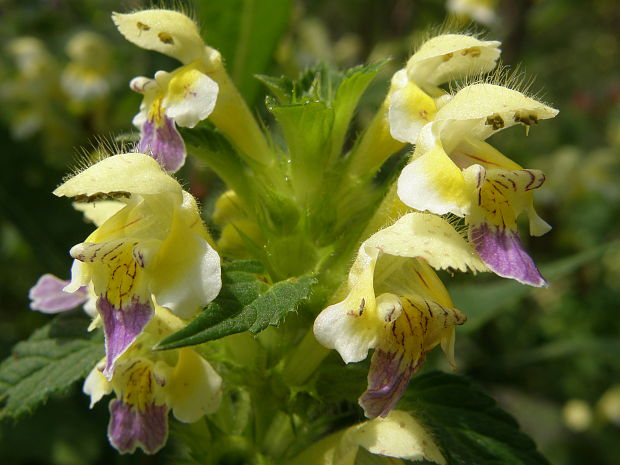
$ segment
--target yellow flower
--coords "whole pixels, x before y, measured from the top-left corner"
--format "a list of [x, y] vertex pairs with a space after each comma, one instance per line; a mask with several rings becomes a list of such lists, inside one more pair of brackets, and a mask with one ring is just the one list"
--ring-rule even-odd
[[388, 119], [392, 137], [402, 142], [415, 143], [420, 130], [424, 125], [433, 120], [438, 110], [438, 99], [447, 94], [438, 86], [449, 81], [493, 70], [500, 54], [498, 41], [483, 41], [471, 36], [456, 34], [443, 34], [427, 41], [410, 57], [405, 69], [398, 71], [392, 78]]
[[85, 381], [83, 390], [91, 399], [91, 407], [105, 395], [115, 392], [116, 398], [110, 402], [110, 419], [108, 434], [111, 444], [122, 453], [133, 453], [138, 446], [151, 455], [156, 452], [166, 443], [168, 432], [168, 415], [169, 409], [179, 421], [190, 423], [197, 421], [204, 415], [214, 412], [219, 406], [221, 399], [221, 378], [204, 358], [191, 348], [168, 351], [152, 351], [151, 347], [162, 338], [183, 327], [185, 323], [163, 307], [156, 306], [154, 317], [133, 345], [119, 360], [114, 374], [109, 380], [100, 372], [106, 364], [105, 360], [93, 369]]
[[164, 172], [154, 159], [142, 154], [132, 153], [110, 156], [68, 180], [55, 191], [55, 195], [71, 197], [83, 201], [93, 201], [113, 197], [126, 206], [104, 221], [84, 242], [73, 247], [70, 252], [75, 259], [72, 269], [72, 283], [64, 290], [71, 292], [92, 283], [97, 298], [97, 309], [102, 319], [106, 336], [107, 365], [104, 372], [108, 378], [112, 376], [117, 359], [127, 350], [151, 319], [154, 302], [169, 309], [181, 317], [188, 318], [218, 295], [221, 285], [219, 256], [209, 244], [210, 238], [201, 220], [194, 198], [182, 189], [178, 182]]
[[368, 389], [359, 399], [367, 417], [385, 416], [394, 406], [405, 390], [412, 375], [422, 366], [427, 352], [437, 345], [441, 345], [449, 360], [453, 364], [454, 326], [465, 322], [465, 315], [455, 309], [445, 288], [431, 268], [480, 271], [487, 269], [469, 245], [445, 220], [433, 215], [418, 213], [408, 213], [391, 226], [376, 233], [362, 244], [349, 275], [346, 298], [324, 309], [314, 322], [314, 333], [318, 341], [326, 347], [336, 349], [347, 364], [366, 359], [369, 349], [375, 348], [368, 377]]
[[144, 95], [139, 112], [133, 119], [133, 124], [142, 131], [137, 150], [145, 153], [150, 152], [166, 171], [174, 172], [184, 165], [186, 154], [185, 145], [175, 126], [193, 127], [211, 114], [215, 106], [218, 93], [218, 85], [198, 69], [201, 65], [197, 62], [177, 68], [171, 73], [164, 71], [158, 71], [153, 79], [142, 77], [134, 78], [130, 84], [131, 89]]
[[524, 283], [539, 286], [546, 284], [530, 257], [523, 249], [517, 232], [516, 217], [525, 210], [530, 218], [530, 232], [534, 235], [542, 235], [551, 228], [536, 213], [533, 206], [532, 190], [541, 186], [546, 177], [539, 171], [523, 169], [483, 140], [505, 128], [521, 123], [527, 128], [541, 120], [555, 116], [557, 111], [517, 91], [493, 84], [475, 84], [462, 89], [438, 111], [433, 122], [423, 127], [416, 142], [416, 147], [409, 165], [404, 168], [398, 180], [398, 195], [405, 204], [418, 210], [441, 214], [451, 213], [465, 218], [469, 225], [469, 237], [488, 267], [501, 276], [510, 277]]
[[426, 460], [439, 464], [446, 464], [445, 459], [429, 432], [409, 414], [403, 411], [393, 410], [384, 418], [378, 418], [360, 423], [326, 437], [309, 448], [288, 464], [291, 465], [355, 465], [359, 450], [363, 448], [375, 456], [376, 463], [393, 464], [399, 464], [403, 463], [400, 459], [413, 461]]
[[142, 48], [159, 52], [178, 60], [184, 65], [170, 73], [159, 71], [152, 80], [141, 76], [131, 82], [132, 90], [143, 93], [144, 99], [140, 112], [133, 121], [141, 131], [140, 151], [151, 151], [168, 171], [176, 171], [184, 162], [185, 148], [175, 125], [191, 127], [207, 117], [241, 150], [241, 155], [247, 155], [251, 160], [266, 164], [273, 162], [273, 154], [256, 121], [226, 71], [220, 53], [203, 42], [198, 26], [191, 18], [177, 11], [162, 9], [150, 9], [127, 14], [113, 13], [112, 18], [120, 33], [129, 41]]
[[172, 72], [158, 71], [154, 78], [138, 77], [132, 80], [130, 84], [131, 89], [144, 95], [140, 110], [133, 120], [134, 125], [140, 129], [141, 135], [138, 150], [144, 153], [150, 153], [168, 172], [176, 172], [184, 163], [186, 155], [185, 145], [175, 126], [193, 127], [199, 122], [207, 118], [214, 110], [219, 91], [219, 85], [206, 74], [222, 67], [219, 52], [208, 47], [204, 44], [197, 26], [190, 18], [179, 12], [169, 10], [151, 9], [128, 14], [114, 13], [112, 17], [117, 27], [126, 39], [142, 48], [157, 51], [177, 59], [185, 64]]

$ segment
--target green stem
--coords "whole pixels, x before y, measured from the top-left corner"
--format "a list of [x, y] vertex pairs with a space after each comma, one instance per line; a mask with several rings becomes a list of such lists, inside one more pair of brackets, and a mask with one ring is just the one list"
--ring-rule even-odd
[[240, 149], [241, 155], [252, 166], [257, 164], [271, 166], [275, 160], [271, 149], [258, 123], [241, 95], [223, 66], [218, 51], [210, 50], [210, 67], [206, 72], [219, 86], [217, 101], [215, 108], [209, 118], [221, 131], [227, 135], [234, 145]]
[[389, 103], [389, 94], [381, 107], [375, 115], [373, 119], [356, 146], [351, 152], [348, 171], [351, 178], [360, 178], [367, 179], [372, 177], [389, 157], [403, 148], [405, 143], [395, 140], [390, 133], [388, 117]]
[[300, 386], [306, 383], [329, 353], [331, 351], [317, 342], [311, 328], [306, 334], [301, 342], [293, 351], [286, 362], [282, 371], [282, 378], [291, 386]]

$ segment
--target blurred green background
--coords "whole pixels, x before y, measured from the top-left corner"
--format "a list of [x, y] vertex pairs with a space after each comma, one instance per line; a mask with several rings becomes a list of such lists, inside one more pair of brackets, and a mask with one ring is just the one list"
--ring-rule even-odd
[[[617, 0], [506, 0], [494, 5], [495, 20], [490, 24], [468, 26], [502, 43], [504, 63], [513, 66], [520, 63], [527, 75], [536, 77], [532, 90], [561, 112], [558, 117], [533, 128], [527, 138], [518, 127], [494, 137], [492, 143], [523, 166], [545, 170], [548, 181], [537, 194], [538, 213], [555, 228], [544, 237], [528, 240], [527, 246], [552, 285], [547, 289], [531, 289], [489, 276], [445, 278], [457, 305], [469, 315], [469, 322], [458, 331], [457, 358], [460, 373], [469, 375], [513, 414], [554, 464], [619, 464], [620, 456], [620, 104], [620, 5]], [[67, 202], [50, 194], [80, 157], [116, 135], [132, 131], [131, 121], [141, 98], [127, 89], [130, 78], [177, 66], [170, 59], [135, 48], [116, 32], [109, 17], [111, 10], [128, 11], [141, 5], [135, 1], [4, 0], [0, 7], [0, 37], [3, 48], [0, 61], [0, 143], [3, 151], [0, 179], [0, 357], [9, 356], [11, 347], [50, 319], [28, 309], [28, 291], [42, 273], [49, 272], [68, 279], [71, 260], [67, 251], [91, 230]], [[417, 40], [448, 17], [445, 1], [385, 0], [261, 0], [210, 1], [187, 5], [202, 25], [208, 43], [223, 52], [230, 72], [251, 105], [269, 122], [263, 103], [264, 90], [252, 73], [295, 76], [306, 67], [321, 61], [342, 68], [392, 57], [366, 95], [356, 117], [360, 128], [368, 122], [386, 94], [390, 75], [403, 66]], [[119, 457], [108, 445], [105, 435], [108, 413], [104, 401], [89, 412], [88, 401], [77, 386], [19, 423], [0, 426], [0, 464], [60, 464], [167, 463], [175, 447], [173, 442], [157, 456]], [[90, 98], [66, 77], [69, 63], [85, 66], [105, 84]], [[16, 59], [13, 38], [36, 37], [43, 48], [32, 51], [45, 66], [33, 70]], [[180, 173], [194, 193], [208, 202], [213, 177], [188, 166]], [[95, 54], [73, 50], [68, 44], [83, 31], [96, 32]], [[455, 22], [467, 26], [467, 18], [455, 18]]]

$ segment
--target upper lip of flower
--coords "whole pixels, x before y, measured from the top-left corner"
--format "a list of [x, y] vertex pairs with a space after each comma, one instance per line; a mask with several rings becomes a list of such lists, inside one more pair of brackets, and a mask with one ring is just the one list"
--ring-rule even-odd
[[177, 59], [185, 64], [189, 63], [201, 57], [205, 56], [206, 48], [196, 23], [185, 15], [177, 11], [161, 9], [150, 9], [127, 14], [113, 13], [112, 18], [119, 31], [129, 41], [140, 47], [162, 53]]

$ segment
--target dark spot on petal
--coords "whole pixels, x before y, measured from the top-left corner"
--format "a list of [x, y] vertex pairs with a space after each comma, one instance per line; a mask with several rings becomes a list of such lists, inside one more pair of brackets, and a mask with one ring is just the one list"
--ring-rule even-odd
[[131, 193], [123, 191], [114, 191], [106, 193], [101, 192], [90, 195], [80, 194], [73, 197], [74, 202], [93, 202], [103, 200], [112, 200], [122, 198], [131, 198]]
[[502, 117], [498, 114], [494, 114], [489, 116], [488, 116], [486, 120], [485, 125], [489, 125], [492, 126], [493, 130], [497, 130], [502, 128], [506, 125]]
[[530, 126], [536, 124], [538, 124], [538, 117], [534, 114], [523, 114], [520, 112], [516, 112], [514, 116], [514, 121], [518, 123], [520, 123], [526, 126]]
[[160, 32], [159, 34], [158, 32], [158, 37], [161, 42], [165, 44], [170, 44], [170, 45], [174, 44], [174, 40], [171, 34], [170, 34], [166, 32]]
[[453, 53], [451, 51], [450, 53], [444, 54], [442, 57], [443, 61], [447, 61], [451, 59], [453, 57]]

